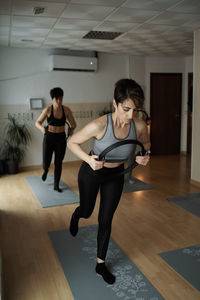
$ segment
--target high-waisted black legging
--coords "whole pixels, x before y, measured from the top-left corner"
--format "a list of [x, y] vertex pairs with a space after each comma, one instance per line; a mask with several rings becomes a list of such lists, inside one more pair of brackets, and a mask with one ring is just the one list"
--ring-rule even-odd
[[100, 205], [98, 217], [98, 223], [99, 223], [97, 239], [97, 257], [103, 260], [105, 260], [106, 255], [110, 238], [112, 221], [114, 213], [117, 207], [120, 200], [123, 188], [124, 180], [124, 175], [113, 177], [112, 175], [119, 171], [124, 169], [124, 165], [114, 168], [107, 168], [103, 167], [102, 169], [97, 171], [93, 171], [87, 163], [83, 162], [80, 169], [78, 177], [80, 200], [80, 206], [75, 209], [74, 216], [76, 218], [89, 218], [93, 211], [95, 205], [96, 199], [99, 190], [100, 188]]
[[66, 136], [65, 132], [59, 133], [54, 133], [48, 132], [44, 135], [43, 142], [43, 168], [47, 173], [48, 171], [51, 163], [53, 152], [55, 153], [54, 162], [55, 167], [54, 170], [54, 185], [55, 187], [59, 185], [62, 169], [62, 161], [63, 161], [66, 150]]

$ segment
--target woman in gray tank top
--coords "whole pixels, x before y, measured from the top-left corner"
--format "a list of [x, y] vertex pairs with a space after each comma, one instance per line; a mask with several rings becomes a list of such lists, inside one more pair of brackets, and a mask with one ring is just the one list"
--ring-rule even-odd
[[[130, 139], [137, 139], [143, 144], [145, 149], [150, 153], [150, 143], [146, 123], [142, 120], [134, 119], [134, 111], [136, 107], [142, 107], [144, 100], [144, 93], [140, 86], [132, 79], [121, 79], [115, 84], [113, 105], [114, 107], [114, 112], [103, 116], [93, 121], [88, 124], [78, 132], [72, 136], [68, 142], [68, 147], [79, 159], [84, 160], [79, 171], [78, 179], [80, 200], [80, 204], [75, 210], [72, 216], [70, 224], [70, 231], [73, 236], [76, 236], [78, 232], [78, 223], [80, 218], [89, 218], [93, 211], [99, 189], [100, 191], [100, 205], [98, 218], [97, 251], [97, 259], [96, 270], [97, 274], [101, 275], [108, 284], [113, 284], [115, 281], [115, 277], [108, 269], [105, 262], [111, 231], [112, 220], [116, 209], [119, 203], [123, 188], [124, 180], [124, 174], [117, 177], [113, 176], [116, 172], [124, 169], [124, 163], [128, 158], [133, 149], [131, 145], [127, 144], [114, 149], [110, 152], [105, 161], [97, 161], [99, 154], [107, 147], [118, 141]], [[89, 155], [81, 148], [82, 144], [90, 139], [94, 139], [93, 150]], [[136, 160], [138, 164], [146, 165], [149, 160], [149, 155], [145, 156], [137, 156]]]

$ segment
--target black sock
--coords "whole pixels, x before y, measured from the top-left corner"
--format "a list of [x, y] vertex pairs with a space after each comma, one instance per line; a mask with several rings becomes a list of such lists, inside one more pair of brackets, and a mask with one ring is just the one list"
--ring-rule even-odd
[[58, 188], [60, 187], [55, 186], [54, 189], [55, 191], [62, 192], [62, 189]]
[[73, 213], [72, 215], [70, 225], [70, 229], [69, 227], [70, 231], [70, 234], [71, 232], [72, 236], [76, 236], [78, 232], [78, 225], [79, 219], [75, 218]]
[[115, 277], [107, 268], [105, 264], [106, 263], [97, 263], [96, 266], [96, 272], [103, 277], [104, 280], [109, 284], [113, 284], [115, 281]]
[[41, 178], [42, 178], [43, 182], [44, 181], [46, 180], [48, 171], [44, 171]]

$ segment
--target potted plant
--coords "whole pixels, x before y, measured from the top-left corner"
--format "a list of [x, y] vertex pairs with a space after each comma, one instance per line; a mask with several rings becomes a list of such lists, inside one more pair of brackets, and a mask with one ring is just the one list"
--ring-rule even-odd
[[8, 117], [8, 122], [5, 127], [4, 130], [4, 141], [2, 147], [2, 155], [6, 162], [6, 170], [8, 174], [14, 174], [18, 172], [19, 170], [19, 163], [24, 159], [26, 146], [27, 146], [31, 139], [31, 135], [26, 125], [24, 124], [20, 124], [16, 118], [10, 115]]

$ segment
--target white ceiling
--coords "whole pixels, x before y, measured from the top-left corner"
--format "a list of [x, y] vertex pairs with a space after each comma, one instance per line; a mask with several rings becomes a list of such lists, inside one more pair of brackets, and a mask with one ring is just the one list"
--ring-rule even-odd
[[[0, 45], [14, 47], [49, 48], [53, 49], [57, 48], [86, 51], [90, 50], [113, 53], [124, 53], [136, 55], [150, 55], [154, 54], [173, 55], [192, 55], [193, 51], [193, 32], [200, 27], [200, 0], [109, 0], [45, 0], [41, 1], [35, 0], [0, 0]], [[83, 36], [92, 30], [101, 31], [124, 32], [114, 40], [105, 40], [83, 39]], [[34, 15], [34, 7], [45, 7], [44, 14]]]

